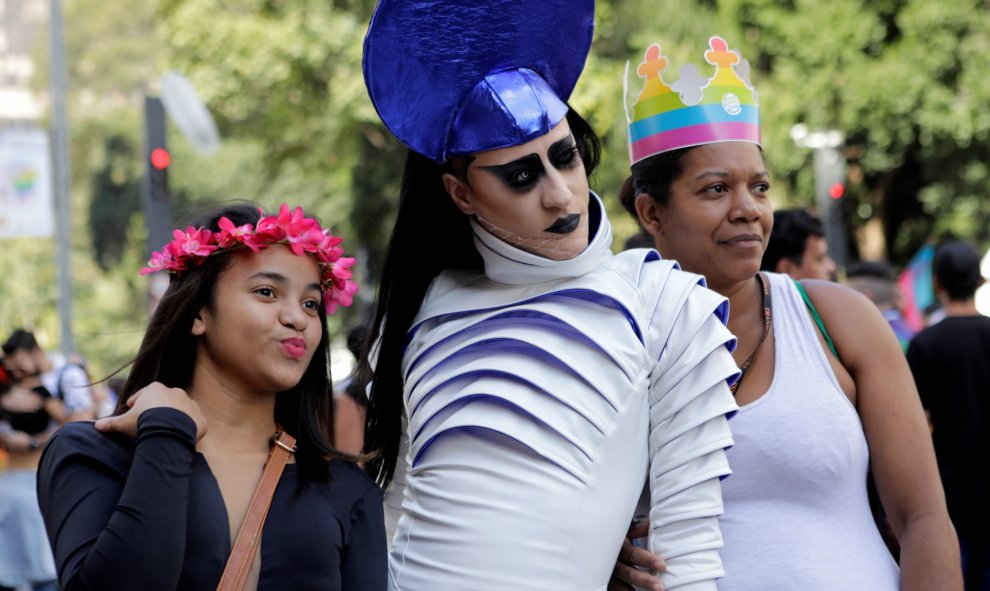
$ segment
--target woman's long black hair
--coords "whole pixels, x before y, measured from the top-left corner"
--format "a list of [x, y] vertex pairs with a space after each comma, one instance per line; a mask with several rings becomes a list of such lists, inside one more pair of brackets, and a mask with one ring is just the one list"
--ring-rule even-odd
[[638, 219], [635, 202], [637, 196], [644, 193], [648, 194], [660, 205], [665, 207], [669, 203], [671, 194], [670, 190], [673, 183], [683, 172], [683, 157], [694, 147], [687, 147], [657, 154], [638, 162], [631, 167], [631, 176], [627, 178], [619, 192], [619, 199], [621, 203], [634, 219]]
[[[449, 163], [439, 164], [410, 150], [405, 165], [396, 220], [386, 253], [377, 299], [375, 318], [358, 368], [357, 381], [362, 384], [371, 384], [365, 439], [365, 451], [376, 456], [365, 465], [368, 472], [384, 487], [390, 483], [396, 467], [401, 434], [401, 420], [404, 406], [401, 364], [407, 334], [433, 279], [446, 269], [483, 269], [482, 259], [475, 248], [468, 216], [456, 207], [443, 185], [442, 175], [449, 172], [463, 177], [464, 169], [458, 170]], [[586, 121], [572, 107], [566, 117], [589, 177], [600, 161], [600, 140]], [[376, 357], [374, 365], [369, 357]]]
[[[196, 338], [191, 332], [196, 315], [204, 308], [210, 310], [222, 302], [215, 301], [215, 290], [218, 279], [234, 260], [228, 251], [208, 257], [203, 263], [173, 276], [167, 289], [152, 317], [113, 414], [118, 415], [128, 411], [127, 400], [142, 388], [157, 380], [168, 387], [187, 388], [192, 380], [196, 356]], [[276, 395], [275, 419], [288, 432], [296, 437], [298, 450], [295, 455], [301, 482], [325, 482], [329, 480], [329, 461], [335, 459], [351, 460], [355, 459], [333, 447], [333, 413], [329, 358], [329, 342], [324, 308], [320, 305], [319, 316], [323, 329], [321, 340], [308, 367], [297, 385]], [[260, 213], [257, 205], [241, 202], [209, 213], [190, 223], [196, 228], [205, 227], [219, 232], [218, 222], [221, 217], [227, 217], [237, 226], [258, 221]]]

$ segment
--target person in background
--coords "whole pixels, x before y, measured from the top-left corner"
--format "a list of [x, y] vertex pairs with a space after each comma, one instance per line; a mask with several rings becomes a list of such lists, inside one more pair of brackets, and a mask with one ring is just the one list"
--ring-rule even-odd
[[232, 578], [241, 588], [262, 590], [386, 591], [385, 543], [381, 491], [348, 455], [334, 448], [327, 314], [350, 302], [357, 287], [350, 278], [354, 260], [343, 256], [340, 241], [302, 211], [283, 204], [277, 215], [264, 215], [256, 205], [226, 205], [201, 217], [153, 256], [144, 273], [168, 271], [170, 283], [152, 317], [112, 417], [66, 425], [52, 437], [39, 463], [38, 499], [55, 556], [61, 590], [164, 591], [215, 588]]
[[895, 275], [890, 265], [885, 261], [865, 261], [850, 265], [846, 270], [846, 284], [851, 288], [863, 294], [874, 303], [887, 321], [901, 345], [902, 350], [906, 351], [909, 343], [915, 332], [906, 322], [900, 310], [900, 294]]
[[835, 261], [829, 256], [824, 227], [820, 219], [802, 208], [778, 210], [774, 215], [774, 225], [761, 266], [761, 270], [785, 274], [796, 280], [808, 279], [833, 280], [836, 269]]
[[42, 350], [33, 333], [23, 329], [16, 329], [2, 346], [8, 368], [15, 382], [27, 381], [28, 387], [33, 387], [39, 383], [45, 387], [50, 394], [63, 402], [66, 414], [66, 422], [91, 419], [95, 418], [95, 410], [94, 397], [90, 379], [80, 359], [70, 359], [59, 353], [48, 353]]
[[923, 310], [924, 324], [925, 327], [933, 326], [942, 320], [946, 316], [946, 312], [936, 297], [936, 300], [933, 302]]
[[959, 536], [966, 591], [990, 591], [990, 484], [985, 471], [990, 454], [990, 318], [979, 314], [975, 305], [975, 292], [985, 282], [980, 273], [980, 256], [973, 247], [961, 241], [950, 241], [939, 246], [933, 260], [933, 280], [935, 292], [946, 314], [942, 320], [918, 333], [908, 347], [907, 358], [924, 405], [929, 413], [935, 450], [951, 516]]
[[36, 497], [36, 474], [41, 448], [61, 422], [64, 415], [61, 403], [55, 399], [41, 386], [31, 389], [14, 383], [0, 359], [0, 445], [8, 454], [7, 464], [0, 472], [0, 590], [29, 589], [33, 591], [56, 591], [56, 571]]
[[654, 243], [652, 238], [647, 232], [639, 231], [627, 238], [623, 245], [623, 250], [627, 250], [645, 248], [654, 248]]
[[[721, 518], [725, 577], [718, 580], [719, 591], [954, 590], [961, 588], [957, 541], [946, 508], [924, 415], [900, 346], [874, 305], [850, 288], [823, 280], [796, 281], [786, 275], [759, 270], [775, 220], [769, 197], [771, 182], [762, 150], [753, 90], [740, 57], [722, 38], [712, 37], [704, 57], [717, 68], [712, 80], [685, 81], [683, 74], [672, 88], [659, 74], [668, 65], [657, 44], [650, 47], [637, 71], [647, 80], [630, 127], [633, 179], [620, 201], [652, 237], [662, 256], [676, 258], [686, 271], [704, 275], [711, 289], [730, 298], [729, 328], [739, 340], [733, 356], [743, 372], [733, 390], [740, 409], [730, 422], [735, 445], [727, 451], [733, 474], [723, 481], [724, 513]], [[869, 509], [866, 481], [871, 470], [901, 549], [900, 569], [886, 548]], [[680, 104], [673, 88], [702, 83], [702, 103]], [[657, 124], [652, 111], [669, 116], [672, 104], [681, 108], [671, 127]]]
[[[364, 432], [367, 409], [367, 394], [362, 387], [359, 381], [353, 380], [353, 374], [335, 385], [334, 396], [334, 422], [335, 446], [342, 451], [356, 456], [362, 453], [364, 445]], [[354, 327], [348, 331], [346, 342], [349, 351], [356, 360], [361, 358], [363, 345], [367, 339], [368, 330], [366, 326], [362, 324]]]

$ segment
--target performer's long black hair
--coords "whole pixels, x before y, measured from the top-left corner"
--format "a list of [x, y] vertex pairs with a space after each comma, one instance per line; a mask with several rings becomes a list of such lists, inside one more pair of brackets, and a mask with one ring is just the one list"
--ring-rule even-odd
[[[463, 177], [465, 167], [452, 166], [450, 162], [439, 164], [410, 150], [405, 165], [396, 220], [386, 253], [377, 299], [375, 316], [359, 367], [357, 379], [361, 384], [371, 384], [365, 439], [365, 451], [377, 455], [365, 465], [369, 473], [384, 487], [390, 483], [395, 470], [401, 434], [401, 419], [404, 407], [401, 362], [407, 334], [433, 279], [446, 269], [482, 270], [483, 262], [474, 245], [468, 216], [458, 209], [444, 188], [441, 175], [448, 172]], [[586, 121], [572, 107], [565, 115], [589, 177], [600, 161], [600, 140]], [[374, 369], [369, 358], [377, 358]]]

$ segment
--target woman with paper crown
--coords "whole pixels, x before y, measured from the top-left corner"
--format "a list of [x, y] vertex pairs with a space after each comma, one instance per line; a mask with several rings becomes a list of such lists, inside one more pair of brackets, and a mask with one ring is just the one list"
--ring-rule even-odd
[[[652, 251], [611, 255], [611, 229], [599, 198], [589, 191], [587, 177], [597, 162], [598, 142], [589, 126], [565, 103], [581, 72], [593, 34], [593, 2], [586, 0], [527, 1], [447, 0], [432, 2], [379, 2], [365, 42], [364, 69], [370, 96], [386, 126], [409, 148], [397, 218], [385, 264], [372, 336], [379, 348], [370, 397], [368, 449], [383, 454], [370, 467], [401, 508], [390, 557], [390, 584], [398, 590], [603, 590], [647, 478], [656, 513], [666, 519], [654, 540], [668, 558], [667, 588], [711, 590], [722, 569], [718, 558], [719, 479], [729, 473], [723, 450], [731, 441], [725, 415], [736, 409], [727, 388], [737, 371], [729, 352], [734, 340], [723, 325], [725, 301], [706, 289], [700, 277], [684, 273]], [[400, 453], [403, 418], [408, 439]]]
[[38, 497], [56, 559], [61, 590], [322, 590], [384, 591], [386, 587], [386, 550], [380, 488], [346, 455], [334, 449], [327, 314], [350, 302], [356, 289], [349, 270], [355, 259], [344, 257], [340, 241], [302, 211], [283, 205], [277, 215], [265, 215], [253, 204], [227, 205], [201, 218], [153, 256], [145, 272], [168, 271], [170, 284], [154, 313], [112, 418], [67, 424], [53, 436], [44, 453], [39, 471]]
[[[735, 446], [727, 452], [733, 473], [723, 484], [725, 513], [721, 520], [726, 576], [718, 582], [721, 591], [960, 589], [957, 543], [948, 516], [923, 412], [899, 344], [871, 302], [844, 286], [822, 281], [794, 282], [784, 275], [758, 272], [774, 219], [768, 195], [770, 183], [762, 153], [755, 93], [748, 79], [748, 65], [720, 38], [714, 36], [704, 57], [716, 70], [711, 80], [683, 75], [672, 85], [665, 83], [667, 62], [657, 45], [651, 46], [636, 73], [646, 80], [629, 128], [632, 175], [623, 190], [623, 203], [652, 237], [662, 255], [676, 258], [689, 271], [705, 275], [711, 288], [730, 299], [729, 329], [740, 339], [733, 356], [743, 372], [733, 388], [740, 410], [731, 423]], [[870, 468], [900, 548], [900, 574], [872, 519], [865, 486]]]

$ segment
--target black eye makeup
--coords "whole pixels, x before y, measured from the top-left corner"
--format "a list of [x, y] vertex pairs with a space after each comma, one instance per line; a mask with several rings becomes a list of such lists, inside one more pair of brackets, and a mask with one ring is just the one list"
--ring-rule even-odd
[[572, 168], [577, 165], [580, 155], [577, 145], [571, 135], [566, 138], [553, 144], [550, 149], [549, 154], [550, 160], [554, 167], [562, 170]]
[[[501, 165], [484, 166], [480, 167], [503, 180], [510, 189], [521, 193], [526, 192], [533, 188], [546, 173], [543, 162], [538, 154], [534, 153]], [[564, 170], [572, 168], [577, 165], [580, 155], [573, 136], [569, 136], [553, 143], [549, 148], [547, 155], [552, 166], [559, 170]]]
[[545, 173], [544, 165], [538, 155], [532, 154], [503, 165], [484, 167], [499, 177], [512, 189], [523, 192], [535, 185]]

